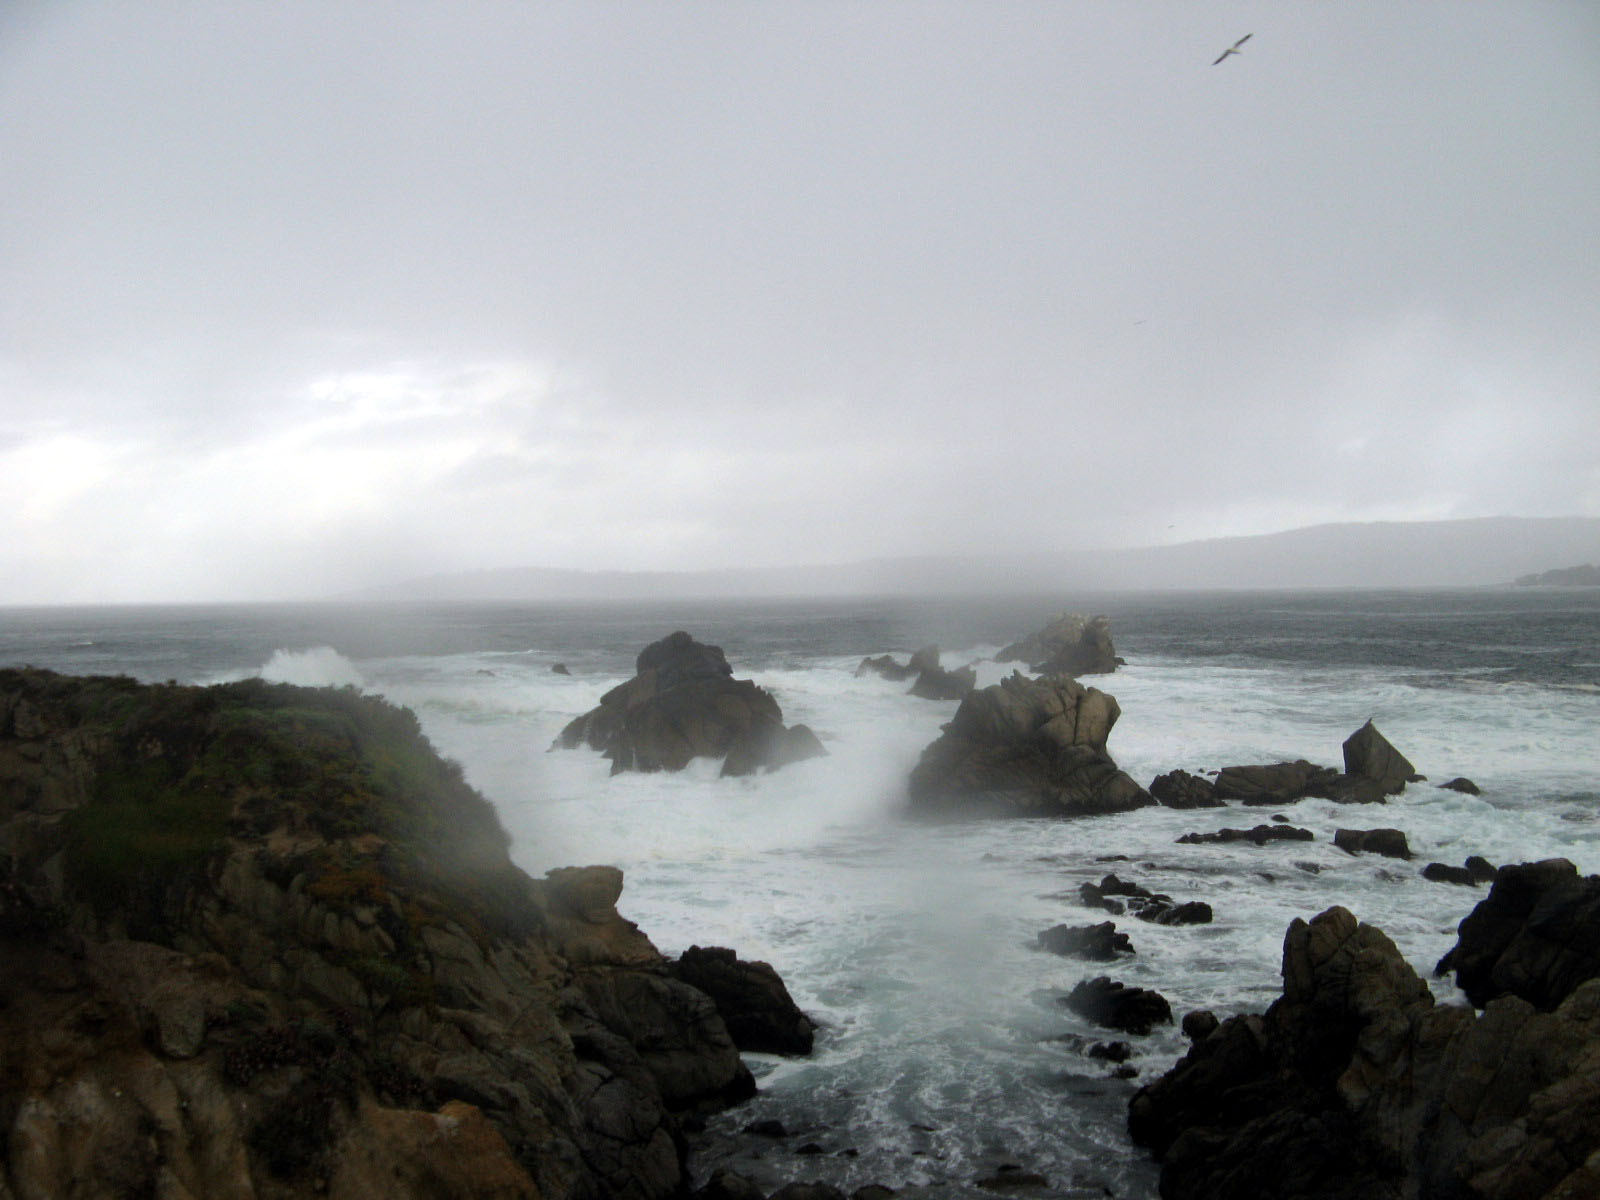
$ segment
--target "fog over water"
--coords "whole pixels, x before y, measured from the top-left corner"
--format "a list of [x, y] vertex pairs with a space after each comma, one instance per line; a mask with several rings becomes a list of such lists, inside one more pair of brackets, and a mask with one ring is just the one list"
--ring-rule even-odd
[[1183, 3], [658, 3], [421, 1], [384, 8], [314, 2], [93, 4], [9, 0], [0, 19], [0, 603], [308, 598], [440, 573], [518, 566], [659, 571], [802, 565], [917, 554], [1031, 555], [1264, 533], [1330, 521], [1600, 515], [1600, 342], [1600, 12], [1593, 4]]

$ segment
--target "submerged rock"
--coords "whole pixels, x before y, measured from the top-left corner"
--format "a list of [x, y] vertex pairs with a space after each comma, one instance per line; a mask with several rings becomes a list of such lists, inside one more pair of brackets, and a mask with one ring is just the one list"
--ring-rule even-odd
[[1111, 637], [1109, 618], [1103, 615], [1089, 616], [1076, 613], [1063, 613], [1055, 618], [1043, 629], [1001, 650], [995, 657], [998, 662], [1024, 661], [1035, 673], [1072, 675], [1111, 673], [1123, 661], [1116, 656]]
[[636, 659], [636, 677], [606, 692], [597, 708], [567, 724], [551, 749], [587, 746], [601, 751], [611, 762], [611, 772], [681, 770], [696, 756], [725, 757], [724, 774], [737, 775], [772, 769], [826, 752], [809, 730], [799, 734], [784, 727], [781, 708], [772, 696], [750, 680], [735, 680], [721, 648], [699, 643], [682, 630], [647, 646]]
[[1481, 794], [1481, 789], [1470, 779], [1463, 777], [1457, 777], [1437, 785], [1443, 789], [1452, 790], [1460, 793], [1477, 796]]
[[1182, 835], [1177, 840], [1177, 844], [1221, 844], [1245, 842], [1260, 846], [1273, 841], [1309, 841], [1315, 838], [1311, 830], [1286, 824], [1260, 824], [1248, 829], [1236, 828], [1225, 828], [1210, 832], [1193, 832]]
[[1336, 907], [1307, 922], [1295, 920], [1284, 939], [1283, 994], [1264, 1014], [1231, 1017], [1198, 1040], [1171, 1072], [1137, 1092], [1129, 1107], [1129, 1132], [1162, 1160], [1161, 1194], [1167, 1200], [1240, 1200], [1291, 1195], [1313, 1200], [1394, 1200], [1416, 1196], [1486, 1200], [1550, 1200], [1595, 1194], [1594, 1156], [1600, 1143], [1600, 980], [1583, 984], [1554, 1013], [1539, 1013], [1519, 997], [1502, 997], [1477, 1017], [1464, 1008], [1436, 1007], [1430, 992], [1383, 933]]
[[1140, 920], [1165, 926], [1210, 923], [1214, 917], [1209, 903], [1194, 901], [1179, 904], [1169, 895], [1153, 892], [1136, 883], [1122, 880], [1113, 873], [1105, 875], [1098, 884], [1086, 883], [1080, 885], [1080, 898], [1085, 904], [1100, 907], [1118, 914], [1129, 912]]
[[1036, 939], [1038, 948], [1063, 956], [1095, 961], [1114, 961], [1118, 955], [1132, 955], [1136, 952], [1127, 934], [1118, 932], [1113, 922], [1105, 921], [1094, 925], [1080, 926], [1057, 925], [1040, 933]]
[[1600, 978], [1600, 876], [1579, 877], [1575, 865], [1563, 858], [1505, 866], [1497, 872], [1490, 892], [1459, 925], [1457, 943], [1438, 964], [1438, 974], [1454, 971], [1459, 985], [1474, 1005], [1481, 1007], [1499, 995], [1515, 995], [1544, 1011], [1554, 1008], [1585, 981]]
[[1001, 683], [967, 693], [940, 737], [925, 749], [909, 780], [911, 804], [922, 812], [988, 816], [1074, 816], [1124, 811], [1154, 803], [1149, 794], [1118, 768], [1106, 749], [1106, 741], [1120, 711], [1113, 697], [1060, 675], [1037, 680], [1015, 673]]
[[616, 911], [623, 875], [610, 866], [561, 869], [535, 881], [512, 864], [494, 808], [427, 744], [412, 713], [350, 690], [306, 689], [251, 680], [208, 688], [146, 686], [127, 679], [74, 679], [38, 671], [0, 671], [0, 1041], [7, 1059], [0, 1086], [0, 1195], [33, 1196], [384, 1197], [429, 1200], [442, 1195], [567, 1200], [680, 1196], [687, 1188], [680, 1128], [687, 1114], [750, 1096], [754, 1083], [710, 997], [673, 976], [648, 937]]

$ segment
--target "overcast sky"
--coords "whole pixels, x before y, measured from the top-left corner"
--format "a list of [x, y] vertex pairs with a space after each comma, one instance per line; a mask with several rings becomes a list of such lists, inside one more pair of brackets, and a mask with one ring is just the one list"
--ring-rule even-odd
[[425, 573], [520, 565], [647, 569], [832, 562], [877, 555], [1076, 549], [1264, 532], [1324, 521], [1600, 513], [1600, 4], [1535, 3], [853, 2], [304, 3], [0, 2], [0, 603], [312, 596]]

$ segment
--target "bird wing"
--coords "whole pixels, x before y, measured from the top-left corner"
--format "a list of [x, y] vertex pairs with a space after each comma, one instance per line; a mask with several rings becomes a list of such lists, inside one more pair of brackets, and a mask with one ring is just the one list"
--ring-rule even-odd
[[1226, 50], [1213, 62], [1213, 66], [1220, 64], [1225, 58], [1237, 52], [1231, 48]]
[[1235, 43], [1233, 48], [1236, 50], [1252, 37], [1254, 33], [1247, 33]]

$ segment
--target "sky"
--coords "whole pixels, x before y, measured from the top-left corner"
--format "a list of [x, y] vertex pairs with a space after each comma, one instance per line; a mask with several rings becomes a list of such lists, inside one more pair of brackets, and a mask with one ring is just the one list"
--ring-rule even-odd
[[1600, 6], [1592, 3], [1255, 3], [885, 0], [232, 2], [0, 0], [0, 604], [309, 598], [426, 574], [517, 566], [647, 570], [793, 565], [901, 555], [1040, 552], [1168, 543], [1346, 521], [1600, 514]]

